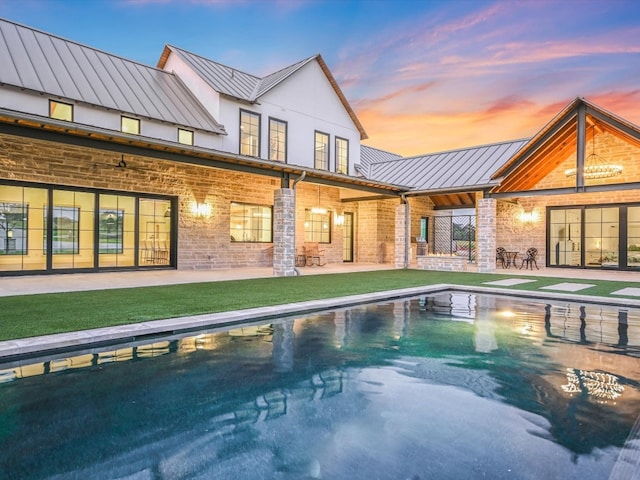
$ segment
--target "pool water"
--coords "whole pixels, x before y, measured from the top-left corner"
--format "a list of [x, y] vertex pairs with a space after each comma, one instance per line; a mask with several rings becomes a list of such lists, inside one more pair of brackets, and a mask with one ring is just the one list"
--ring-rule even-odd
[[399, 479], [623, 479], [638, 475], [640, 439], [640, 311], [614, 307], [544, 302], [503, 297], [449, 292], [319, 313], [302, 318], [281, 318], [267, 325], [251, 325], [159, 339], [0, 365], [0, 479]]

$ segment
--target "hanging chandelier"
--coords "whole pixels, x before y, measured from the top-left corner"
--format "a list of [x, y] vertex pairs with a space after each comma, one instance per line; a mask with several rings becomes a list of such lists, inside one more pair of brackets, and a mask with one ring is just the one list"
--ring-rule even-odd
[[[592, 131], [592, 137], [591, 154], [586, 157], [584, 162], [583, 169], [584, 179], [597, 179], [614, 177], [620, 175], [623, 169], [622, 165], [611, 164], [595, 153], [595, 131]], [[565, 171], [565, 175], [569, 177], [577, 175], [577, 168], [571, 168], [566, 170]], [[595, 124], [591, 127], [595, 130]]]

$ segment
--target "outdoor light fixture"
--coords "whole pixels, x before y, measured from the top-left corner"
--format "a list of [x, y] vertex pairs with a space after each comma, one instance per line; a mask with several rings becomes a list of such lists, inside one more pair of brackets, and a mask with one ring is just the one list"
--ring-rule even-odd
[[532, 210], [528, 212], [527, 211], [523, 211], [519, 216], [520, 221], [525, 224], [531, 224], [536, 222], [538, 218], [537, 213], [533, 210]]
[[326, 208], [319, 206], [321, 205], [320, 196], [321, 192], [320, 191], [320, 187], [318, 184], [318, 201], [317, 206], [312, 207], [311, 209], [311, 213], [313, 214], [324, 215], [328, 212]]
[[199, 218], [208, 218], [211, 216], [212, 208], [208, 203], [202, 203], [194, 202], [191, 206], [191, 212], [194, 217]]
[[344, 225], [345, 218], [343, 214], [336, 214], [334, 218], [334, 221], [336, 225], [340, 226]]
[[[608, 178], [620, 175], [623, 169], [622, 165], [612, 164], [608, 163], [601, 157], [595, 153], [595, 131], [592, 131], [592, 141], [591, 154], [586, 157], [584, 162], [583, 169], [584, 179], [593, 179]], [[577, 168], [570, 168], [565, 171], [565, 175], [569, 177], [577, 175]], [[595, 125], [593, 125], [591, 129], [595, 129]]]

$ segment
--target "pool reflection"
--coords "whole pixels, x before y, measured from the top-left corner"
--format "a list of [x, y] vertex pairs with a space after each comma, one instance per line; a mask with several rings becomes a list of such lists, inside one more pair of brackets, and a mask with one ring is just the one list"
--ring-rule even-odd
[[[634, 441], [632, 428], [640, 410], [640, 318], [637, 311], [592, 305], [556, 304], [452, 292], [327, 312], [298, 319], [285, 318], [266, 325], [252, 325], [91, 351], [35, 362], [26, 361], [1, 367], [0, 378], [0, 477], [15, 478], [209, 478], [407, 478], [508, 477], [546, 478], [562, 475], [566, 478], [600, 478], [616, 468]], [[548, 455], [552, 462], [541, 462], [541, 455]]]

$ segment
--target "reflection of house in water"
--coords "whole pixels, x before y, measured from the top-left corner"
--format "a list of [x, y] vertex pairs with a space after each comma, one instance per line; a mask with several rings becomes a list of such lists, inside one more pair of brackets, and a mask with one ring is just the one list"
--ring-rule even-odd
[[445, 292], [421, 297], [420, 302], [421, 311], [444, 316], [446, 319], [472, 321], [476, 319], [476, 295], [456, 292]]
[[[638, 356], [640, 322], [636, 313], [590, 305], [549, 305], [499, 296], [477, 296], [454, 292], [320, 313], [300, 320], [285, 318], [266, 325], [252, 325], [182, 337], [174, 337], [82, 352], [29, 365], [25, 360], [0, 371], [0, 382], [4, 382], [3, 397], [15, 399], [28, 390], [20, 422], [30, 426], [13, 435], [0, 459], [18, 471], [31, 468], [36, 476], [45, 456], [71, 458], [65, 474], [83, 478], [179, 478], [197, 474], [214, 478], [238, 478], [239, 469], [250, 469], [253, 478], [273, 478], [273, 468], [293, 468], [290, 478], [313, 478], [315, 453], [321, 440], [335, 438], [336, 424], [349, 423], [369, 406], [368, 392], [377, 397], [386, 385], [369, 381], [396, 381], [394, 376], [411, 377], [412, 385], [449, 386], [479, 398], [505, 403], [544, 418], [544, 431], [560, 445], [578, 453], [612, 445], [621, 447], [640, 406]], [[38, 441], [76, 428], [81, 432], [66, 436], [64, 445], [42, 446]], [[585, 394], [601, 388], [621, 393], [615, 400]], [[581, 373], [568, 393], [567, 368]], [[102, 432], [109, 441], [87, 441], [86, 432]], [[78, 452], [94, 461], [91, 465], [73, 461]], [[566, 423], [580, 420], [580, 428], [569, 428]], [[590, 378], [590, 389], [577, 391]], [[39, 472], [51, 477], [60, 471]]]

